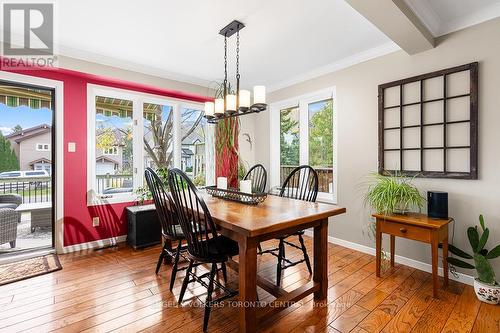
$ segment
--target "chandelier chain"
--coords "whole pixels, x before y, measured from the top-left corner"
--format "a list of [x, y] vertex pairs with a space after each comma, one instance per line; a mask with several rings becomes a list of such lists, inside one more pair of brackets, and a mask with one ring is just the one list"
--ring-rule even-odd
[[239, 27], [237, 31], [236, 49], [236, 78], [238, 79], [240, 78], [239, 67], [239, 56], [240, 42]]
[[227, 81], [227, 36], [225, 36], [224, 43], [224, 84], [226, 87]]

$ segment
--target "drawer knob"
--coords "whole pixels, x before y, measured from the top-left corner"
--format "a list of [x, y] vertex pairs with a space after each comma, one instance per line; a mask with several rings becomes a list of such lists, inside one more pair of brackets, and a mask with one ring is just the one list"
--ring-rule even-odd
[[405, 228], [400, 228], [400, 232], [402, 233], [406, 233], [407, 231], [407, 229]]

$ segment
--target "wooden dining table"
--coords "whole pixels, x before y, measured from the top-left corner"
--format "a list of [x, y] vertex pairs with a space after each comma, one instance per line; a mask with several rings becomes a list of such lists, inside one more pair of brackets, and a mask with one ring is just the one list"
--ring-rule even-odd
[[[329, 217], [345, 213], [346, 209], [332, 204], [307, 202], [298, 200], [269, 195], [265, 201], [257, 205], [248, 205], [240, 203], [216, 198], [204, 193], [203, 197], [220, 234], [239, 242], [239, 257], [238, 262], [232, 260], [228, 263], [229, 267], [237, 271], [239, 276], [239, 299], [238, 303], [239, 321], [239, 332], [255, 332], [259, 329], [258, 324], [264, 318], [268, 318], [297, 301], [313, 293], [315, 300], [326, 300], [328, 284], [327, 260], [328, 256], [328, 246], [327, 242]], [[267, 280], [257, 274], [257, 246], [261, 242], [309, 228], [314, 228], [313, 250], [314, 260], [313, 276], [311, 281], [290, 292], [276, 286], [274, 281]], [[263, 306], [257, 301], [257, 285], [274, 296], [276, 300]]]

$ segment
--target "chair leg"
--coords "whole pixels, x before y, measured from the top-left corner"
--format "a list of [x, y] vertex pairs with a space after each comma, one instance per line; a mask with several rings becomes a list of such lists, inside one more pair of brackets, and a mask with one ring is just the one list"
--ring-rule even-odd
[[189, 278], [193, 265], [194, 261], [190, 259], [189, 263], [183, 283], [179, 297], [179, 303], [181, 303], [183, 299], [187, 286], [189, 282]]
[[222, 262], [221, 267], [222, 265], [222, 271], [223, 275], [224, 283], [227, 283], [227, 271], [225, 262]]
[[166, 254], [164, 249], [162, 247], [161, 253], [159, 257], [159, 260], [158, 260], [155, 273], [158, 274], [159, 271], [161, 267], [163, 259], [165, 255]]
[[311, 273], [312, 275], [312, 270], [310, 261], [309, 257], [307, 253], [307, 249], [306, 249], [302, 235], [299, 235], [299, 239], [301, 246], [304, 258], [310, 275]]
[[172, 268], [170, 284], [170, 291], [172, 291], [176, 276], [178, 263], [179, 261], [180, 254], [181, 248], [181, 243], [180, 240], [177, 248], [176, 253], [173, 264]]
[[[205, 307], [204, 318], [203, 327], [203, 331], [206, 332], [208, 327], [208, 322], [210, 314], [212, 303], [211, 305], [212, 299], [212, 294], [214, 285], [214, 281], [217, 270], [217, 265], [218, 264], [214, 263], [212, 265], [208, 287], [207, 296], [204, 307]], [[223, 264], [223, 268], [225, 266], [224, 262]]]
[[11, 248], [15, 248], [16, 246], [16, 240], [14, 240], [8, 243], [10, 243], [10, 246]]
[[258, 245], [258, 251], [261, 252], [262, 252], [262, 248], [260, 243], [258, 243], [257, 247]]
[[276, 285], [279, 286], [280, 286], [281, 282], [282, 262], [285, 254], [284, 251], [284, 240], [282, 239], [279, 240], [278, 255], [277, 273], [276, 280]]

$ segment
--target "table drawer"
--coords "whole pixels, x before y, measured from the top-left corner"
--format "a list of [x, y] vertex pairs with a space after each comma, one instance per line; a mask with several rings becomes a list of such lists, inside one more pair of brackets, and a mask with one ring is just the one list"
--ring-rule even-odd
[[429, 243], [431, 240], [431, 230], [426, 228], [420, 228], [416, 226], [408, 225], [396, 222], [380, 220], [380, 225], [382, 233], [390, 234], [396, 236]]

